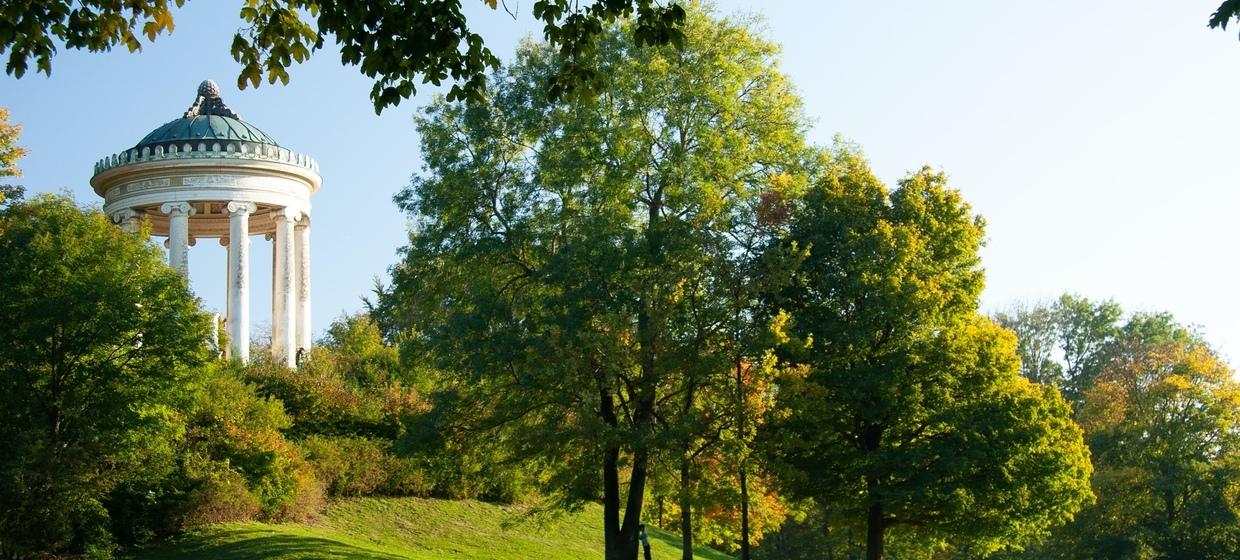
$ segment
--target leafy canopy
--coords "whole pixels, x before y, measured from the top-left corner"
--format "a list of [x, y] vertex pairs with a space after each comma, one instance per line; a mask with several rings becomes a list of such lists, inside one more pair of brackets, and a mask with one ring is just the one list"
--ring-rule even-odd
[[[735, 232], [756, 225], [761, 192], [796, 179], [803, 149], [801, 108], [785, 78], [773, 67], [777, 47], [753, 35], [746, 21], [716, 19], [692, 10], [685, 22], [686, 48], [643, 49], [631, 37], [631, 25], [606, 27], [588, 63], [607, 70], [612, 86], [596, 99], [574, 105], [550, 98], [542, 84], [559, 70], [559, 56], [552, 45], [523, 44], [512, 67], [498, 71], [483, 104], [437, 101], [418, 120], [426, 168], [396, 200], [413, 216], [414, 227], [383, 307], [402, 320], [406, 352], [431, 357], [453, 377], [451, 388], [461, 396], [459, 426], [488, 432], [487, 441], [516, 460], [547, 466], [546, 485], [568, 504], [598, 498], [602, 486], [609, 557], [624, 557], [634, 550], [650, 463], [661, 453], [698, 435], [685, 432], [702, 418], [685, 399], [705, 383], [727, 383], [718, 394], [730, 396], [735, 350], [726, 340], [733, 315], [721, 272], [739, 247]], [[629, 491], [621, 523], [620, 491]]]
[[[294, 63], [302, 63], [334, 37], [344, 64], [356, 67], [374, 82], [370, 95], [377, 113], [414, 95], [417, 81], [438, 85], [450, 80], [449, 100], [482, 99], [487, 71], [498, 67], [498, 60], [486, 46], [482, 37], [470, 29], [459, 0], [422, 0], [407, 2], [388, 0], [360, 0], [325, 2], [318, 0], [245, 0], [239, 15], [244, 26], [234, 36], [230, 53], [242, 67], [237, 82], [239, 88], [289, 80], [288, 68]], [[187, 0], [53, 0], [36, 2], [6, 2], [0, 5], [0, 54], [9, 53], [5, 72], [21, 79], [33, 61], [37, 70], [49, 75], [57, 45], [99, 53], [122, 45], [131, 52], [142, 49], [141, 36], [153, 42], [159, 34], [174, 31], [173, 7], [183, 6]], [[584, 62], [594, 50], [606, 24], [621, 18], [633, 17], [632, 35], [637, 45], [684, 45], [683, 23], [685, 12], [678, 2], [662, 3], [655, 0], [534, 0], [532, 12], [544, 25], [544, 37], [559, 52], [560, 64], [545, 83], [553, 97], [572, 92], [598, 93], [605, 81], [594, 65]], [[482, 0], [492, 9], [498, 9], [498, 0]]]
[[6, 319], [0, 323], [0, 440], [6, 443], [0, 458], [0, 539], [0, 551], [20, 556], [31, 552], [106, 553], [110, 550], [108, 513], [101, 503], [109, 491], [173, 452], [169, 446], [176, 433], [175, 411], [183, 408], [195, 370], [208, 358], [209, 318], [200, 311], [183, 278], [164, 264], [160, 251], [141, 237], [122, 232], [98, 211], [80, 211], [69, 198], [46, 196], [0, 208], [0, 315]]
[[887, 528], [917, 535], [928, 546], [954, 545], [967, 555], [988, 553], [1003, 546], [1019, 546], [1068, 519], [1088, 498], [1089, 457], [1064, 401], [1053, 391], [1019, 378], [1015, 337], [976, 313], [983, 280], [978, 254], [984, 226], [957, 192], [947, 187], [945, 175], [925, 168], [908, 176], [893, 193], [877, 180], [862, 157], [849, 146], [837, 146], [828, 165], [797, 206], [790, 234], [779, 252], [801, 255], [802, 263], [792, 283], [774, 303], [787, 312], [778, 329], [789, 342], [785, 357], [799, 366], [780, 382], [779, 413], [766, 438], [789, 490], [865, 526], [868, 558], [881, 558]]
[[1047, 542], [1013, 558], [1129, 558], [1214, 559], [1233, 558], [1240, 554], [1240, 497], [1235, 486], [1240, 477], [1240, 388], [1233, 379], [1233, 371], [1194, 333], [1177, 323], [1170, 315], [1139, 313], [1111, 326], [1105, 338], [1097, 337], [1097, 372], [1083, 388], [1075, 416], [1083, 429], [1092, 453], [1095, 470], [1091, 483], [1099, 500], [1081, 511], [1073, 522], [1053, 532]]
[[1018, 305], [995, 315], [996, 322], [1018, 334], [1021, 363], [1021, 374], [1032, 381], [1058, 388], [1069, 402], [1078, 408], [1083, 402], [1085, 393], [1092, 385], [1106, 363], [1116, 337], [1119, 333], [1123, 314], [1119, 305], [1112, 301], [1093, 301], [1077, 295], [1063, 294], [1055, 302]]

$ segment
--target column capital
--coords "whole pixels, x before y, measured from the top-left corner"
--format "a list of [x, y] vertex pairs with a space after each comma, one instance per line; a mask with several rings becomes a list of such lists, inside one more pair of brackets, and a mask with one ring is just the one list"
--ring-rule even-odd
[[219, 243], [221, 246], [228, 247], [230, 243], [229, 238], [228, 236], [222, 236], [218, 238]]
[[303, 213], [297, 209], [289, 207], [280, 207], [272, 210], [270, 215], [273, 221], [281, 222], [286, 221], [295, 222], [299, 220]]
[[241, 214], [243, 215], [252, 213], [257, 211], [257, 205], [251, 202], [243, 201], [229, 201], [226, 205], [226, 210], [230, 215], [237, 214]]
[[196, 213], [196, 212], [193, 206], [187, 202], [169, 202], [163, 204], [160, 208], [161, 212], [170, 216], [175, 216], [179, 215], [190, 216]]
[[295, 228], [302, 229], [309, 228], [311, 224], [310, 214], [307, 212], [302, 212], [300, 216], [297, 220], [295, 224]]
[[123, 224], [130, 220], [134, 220], [140, 218], [142, 214], [131, 208], [125, 208], [112, 213], [111, 218], [114, 223]]

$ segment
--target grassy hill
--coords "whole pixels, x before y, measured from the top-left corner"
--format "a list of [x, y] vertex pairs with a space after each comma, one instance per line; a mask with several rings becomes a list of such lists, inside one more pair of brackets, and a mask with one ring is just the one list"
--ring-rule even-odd
[[[135, 560], [173, 559], [178, 560], [318, 560], [373, 559], [378, 560], [464, 558], [493, 559], [601, 559], [601, 507], [591, 506], [582, 511], [548, 518], [533, 518], [519, 509], [472, 501], [454, 501], [405, 498], [382, 499], [366, 498], [336, 502], [318, 521], [300, 524], [230, 523], [204, 528], [157, 547], [141, 550], [128, 558]], [[654, 559], [680, 559], [679, 537], [656, 530], [651, 535]], [[729, 560], [730, 556], [702, 548], [694, 555], [700, 560]]]

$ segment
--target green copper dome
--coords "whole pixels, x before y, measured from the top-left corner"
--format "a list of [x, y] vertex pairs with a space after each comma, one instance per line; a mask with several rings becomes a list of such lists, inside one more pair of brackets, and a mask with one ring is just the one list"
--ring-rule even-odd
[[138, 149], [189, 141], [215, 140], [220, 141], [235, 141], [278, 146], [277, 142], [264, 132], [240, 119], [238, 115], [224, 104], [219, 95], [218, 85], [208, 79], [199, 86], [196, 100], [181, 118], [168, 122], [146, 135], [134, 148]]
[[231, 140], [273, 145], [279, 146], [277, 142], [261, 130], [241, 120], [229, 117], [213, 115], [201, 115], [190, 117], [185, 117], [166, 123], [145, 136], [135, 147], [139, 149], [143, 147], [160, 145], [167, 142], [197, 140]]

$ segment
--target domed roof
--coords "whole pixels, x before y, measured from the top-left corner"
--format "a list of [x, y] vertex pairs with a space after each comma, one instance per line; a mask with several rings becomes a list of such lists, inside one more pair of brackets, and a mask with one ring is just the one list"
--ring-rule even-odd
[[242, 120], [236, 113], [226, 106], [220, 97], [218, 87], [212, 80], [206, 80], [200, 84], [194, 104], [184, 113], [183, 117], [164, 124], [146, 135], [134, 148], [138, 149], [183, 141], [198, 140], [229, 140], [279, 146], [277, 142], [258, 128]]

